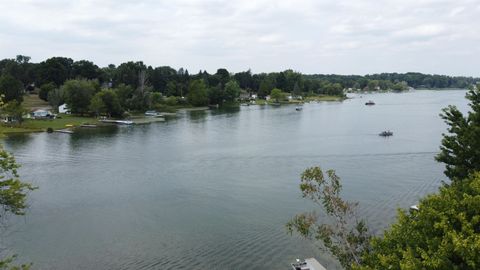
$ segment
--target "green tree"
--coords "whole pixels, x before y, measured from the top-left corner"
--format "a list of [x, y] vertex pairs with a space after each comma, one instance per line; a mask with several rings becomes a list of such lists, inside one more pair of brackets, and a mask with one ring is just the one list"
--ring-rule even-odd
[[170, 90], [166, 87], [171, 81], [173, 84], [176, 74], [176, 70], [168, 66], [162, 66], [151, 70], [149, 73], [149, 77], [152, 85], [155, 90], [155, 91], [159, 91], [163, 93], [164, 94], [173, 94], [166, 91]]
[[23, 122], [23, 115], [27, 113], [28, 112], [22, 105], [22, 104], [15, 100], [13, 100], [6, 103], [1, 106], [1, 111], [2, 115], [6, 116], [20, 123]]
[[194, 106], [204, 106], [208, 104], [208, 97], [207, 88], [205, 82], [202, 80], [194, 80], [190, 82], [189, 87], [188, 102]]
[[65, 88], [56, 88], [48, 92], [48, 101], [51, 106], [55, 109], [58, 109], [58, 107], [66, 102], [66, 97]]
[[98, 116], [100, 115], [106, 111], [106, 107], [99, 92], [93, 96], [90, 102], [89, 109], [96, 115], [94, 116]]
[[235, 80], [239, 83], [239, 86], [244, 89], [251, 89], [254, 87], [253, 84], [252, 74], [250, 68], [249, 70], [242, 72], [236, 73], [234, 76]]
[[75, 78], [80, 78], [93, 80], [94, 79], [98, 79], [100, 76], [100, 71], [99, 67], [92, 62], [85, 60], [79, 60], [81, 61], [77, 61], [72, 64], [72, 77]]
[[436, 156], [436, 160], [446, 164], [445, 174], [453, 181], [464, 179], [470, 174], [475, 171], [480, 171], [480, 93], [479, 86], [471, 88], [465, 97], [470, 101], [469, 105], [471, 109], [465, 117], [455, 106], [449, 106], [445, 108], [440, 116], [443, 118], [448, 126], [448, 133], [443, 135], [440, 153]]
[[182, 96], [181, 89], [182, 88], [179, 88], [177, 83], [174, 81], [169, 81], [166, 85], [165, 91], [167, 96]]
[[360, 263], [363, 252], [369, 248], [369, 242], [370, 236], [364, 220], [359, 219], [356, 212], [357, 203], [345, 201], [341, 198], [340, 194], [342, 187], [339, 178], [333, 170], [328, 170], [325, 175], [319, 167], [315, 167], [305, 170], [302, 174], [300, 188], [302, 192], [302, 196], [309, 199], [322, 208], [329, 219], [330, 223], [319, 223], [319, 216], [314, 212], [298, 214], [287, 225], [287, 229], [289, 233], [297, 232], [302, 236], [311, 240], [315, 239], [321, 241], [325, 249], [338, 259], [342, 266], [346, 269], [351, 269], [351, 265], [356, 265]]
[[222, 84], [223, 87], [230, 79], [230, 75], [227, 69], [223, 68], [220, 68], [220, 70], [219, 68], [214, 76], [218, 79], [218, 82]]
[[293, 92], [292, 93], [294, 97], [298, 97], [302, 95], [302, 92], [298, 83], [299, 82], [295, 82], [293, 89]]
[[50, 83], [43, 84], [40, 88], [39, 94], [38, 94], [40, 99], [47, 101], [48, 101], [48, 96], [49, 92], [54, 90], [54, 89], [58, 87], [52, 82], [48, 82]]
[[105, 113], [109, 116], [118, 117], [122, 115], [123, 113], [118, 97], [115, 91], [110, 89], [104, 89], [93, 96], [90, 103], [89, 107], [91, 111], [92, 111], [97, 115], [101, 115], [99, 114]]
[[272, 88], [270, 95], [271, 99], [273, 99], [276, 101], [274, 102], [279, 102], [281, 100], [285, 99], [285, 95], [280, 89], [276, 88], [274, 88], [273, 90]]
[[480, 269], [480, 173], [475, 173], [460, 182], [447, 186], [441, 187], [439, 193], [428, 196], [420, 201], [419, 210], [411, 212], [399, 211], [397, 221], [385, 232], [383, 236], [372, 239], [371, 249], [367, 250], [363, 256], [362, 264], [353, 267], [360, 270], [379, 269], [424, 269], [428, 270], [439, 269], [457, 269], [467, 270]]
[[224, 100], [225, 96], [224, 90], [222, 87], [221, 83], [219, 83], [215, 86], [211, 87], [208, 89], [208, 93], [209, 103], [212, 104], [222, 104]]
[[37, 69], [37, 73], [38, 81], [37, 79], [38, 86], [49, 82], [53, 82], [57, 85], [62, 85], [67, 79], [71, 78], [73, 61], [72, 59], [63, 57], [52, 57], [39, 64]]
[[65, 82], [65, 83], [61, 88], [65, 93], [66, 98], [66, 102], [72, 113], [77, 113], [82, 114], [86, 113], [89, 109], [90, 101], [96, 91], [96, 83], [92, 81], [84, 80], [70, 80]]
[[128, 105], [128, 101], [133, 95], [134, 91], [133, 87], [128, 85], [122, 84], [121, 84], [114, 88], [114, 90], [119, 98], [120, 106], [126, 109], [131, 109]]
[[224, 97], [225, 101], [228, 102], [232, 102], [236, 101], [240, 94], [240, 87], [236, 81], [235, 80], [231, 80], [225, 84]]
[[178, 105], [178, 101], [176, 97], [174, 96], [169, 96], [167, 99], [166, 97], [165, 104], [169, 106], [174, 106]]
[[162, 104], [165, 103], [165, 99], [161, 93], [159, 92], [153, 92], [151, 95], [151, 103], [152, 107], [154, 107], [158, 104]]
[[138, 75], [139, 80], [137, 85], [138, 85], [137, 89], [132, 93], [132, 96], [128, 102], [129, 103], [129, 107], [135, 110], [139, 110], [139, 111], [147, 109], [151, 107], [151, 94], [153, 89], [152, 88], [149, 83], [148, 79], [148, 75], [145, 70], [141, 70]]
[[115, 72], [115, 77], [114, 79], [115, 85], [122, 84], [129, 85], [136, 89], [140, 86], [139, 85], [140, 80], [139, 76], [141, 72], [146, 70], [146, 67], [143, 62], [139, 61], [140, 62], [134, 62], [130, 61], [130, 62], [123, 63], [117, 67], [117, 68]]
[[4, 100], [7, 102], [13, 100], [17, 100], [18, 102], [22, 102], [23, 100], [23, 86], [21, 82], [14, 77], [8, 74], [0, 76], [0, 94], [4, 96]]
[[[25, 215], [25, 210], [27, 207], [26, 197], [29, 192], [35, 189], [31, 184], [23, 182], [19, 179], [18, 168], [21, 167], [17, 164], [13, 155], [4, 150], [0, 144], [0, 203], [1, 207], [0, 214], [0, 218], [5, 218], [11, 214], [20, 216]], [[13, 266], [12, 263], [16, 256], [0, 259], [0, 269], [7, 269], [14, 270], [16, 269], [21, 270], [29, 269], [29, 265]]]
[[408, 84], [405, 82], [398, 82], [396, 83], [391, 86], [392, 88], [392, 90], [397, 91], [404, 91], [408, 89]]
[[259, 97], [265, 97], [269, 95], [274, 87], [274, 83], [270, 77], [267, 77], [261, 81], [259, 87], [258, 93]]

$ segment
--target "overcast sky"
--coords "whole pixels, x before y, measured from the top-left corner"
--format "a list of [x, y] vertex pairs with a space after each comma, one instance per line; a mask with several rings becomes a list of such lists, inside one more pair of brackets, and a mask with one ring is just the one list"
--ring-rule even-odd
[[414, 71], [438, 74], [480, 76], [480, 0], [251, 0], [177, 0], [173, 1], [151, 0], [85, 0], [0, 0], [0, 58], [12, 58], [19, 54], [31, 56], [33, 62], [39, 62], [53, 56], [66, 56], [76, 60], [87, 59], [101, 66], [132, 60], [141, 60], [152, 66], [170, 65], [175, 68], [184, 67], [194, 74], [201, 69], [213, 72], [221, 66], [233, 72], [251, 69], [253, 73], [279, 71], [290, 68], [305, 73], [365, 74], [369, 73]]

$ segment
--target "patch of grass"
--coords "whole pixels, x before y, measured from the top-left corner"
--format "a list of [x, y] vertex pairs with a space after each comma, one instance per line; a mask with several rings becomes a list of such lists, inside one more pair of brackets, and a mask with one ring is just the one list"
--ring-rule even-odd
[[305, 98], [305, 102], [316, 101], [341, 101], [345, 99], [344, 97], [336, 96], [322, 95], [318, 95], [320, 96], [313, 96], [307, 97]]
[[62, 129], [67, 127], [68, 124], [74, 127], [77, 127], [83, 124], [97, 124], [95, 125], [103, 124], [94, 118], [86, 117], [75, 116], [71, 115], [59, 114], [61, 118], [53, 119], [44, 119], [40, 120], [30, 119], [25, 119], [23, 123], [19, 124], [7, 125], [4, 124], [0, 125], [0, 133], [8, 134], [9, 133], [18, 133], [39, 132], [44, 131], [48, 128], [57, 129]]
[[51, 107], [48, 102], [45, 101], [39, 98], [38, 95], [32, 94], [27, 94], [23, 96], [23, 100], [22, 104], [28, 111], [33, 110], [41, 108], [51, 108]]
[[263, 99], [256, 99], [255, 102], [256, 105], [266, 105], [267, 103], [267, 101]]

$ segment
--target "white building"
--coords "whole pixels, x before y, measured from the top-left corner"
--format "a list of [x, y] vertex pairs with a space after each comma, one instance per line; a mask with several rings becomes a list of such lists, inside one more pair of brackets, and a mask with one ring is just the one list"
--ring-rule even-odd
[[58, 111], [59, 113], [70, 114], [70, 110], [67, 105], [68, 104], [63, 104], [58, 107]]

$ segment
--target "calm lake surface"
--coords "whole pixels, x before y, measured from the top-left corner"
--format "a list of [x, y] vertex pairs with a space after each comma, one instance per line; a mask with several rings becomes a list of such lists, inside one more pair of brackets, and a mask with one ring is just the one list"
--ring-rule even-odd
[[[299, 175], [306, 167], [319, 165], [325, 169], [334, 168], [343, 181], [345, 198], [361, 202], [361, 213], [368, 218], [368, 224], [378, 233], [394, 219], [397, 207], [409, 207], [427, 193], [434, 192], [445, 178], [442, 165], [434, 161], [445, 125], [438, 115], [443, 107], [453, 103], [466, 112], [465, 90], [449, 90], [359, 95], [343, 102], [328, 102], [305, 104], [303, 111], [297, 112], [294, 106], [251, 106], [228, 112], [212, 111], [186, 112], [167, 122], [141, 126], [86, 130], [72, 135], [42, 133], [4, 138], [3, 143], [8, 150], [13, 152], [22, 166], [21, 177], [40, 187], [30, 195], [30, 209], [25, 217], [13, 220], [12, 230], [4, 237], [7, 245], [25, 261], [34, 262], [34, 269], [290, 269], [288, 264], [298, 258], [313, 256], [330, 269], [336, 268], [335, 262], [308, 242], [286, 234], [284, 224], [297, 213], [315, 208], [300, 196]], [[394, 131], [394, 137], [382, 138], [376, 134], [386, 129]], [[375, 107], [363, 105], [370, 99], [376, 101]]]

